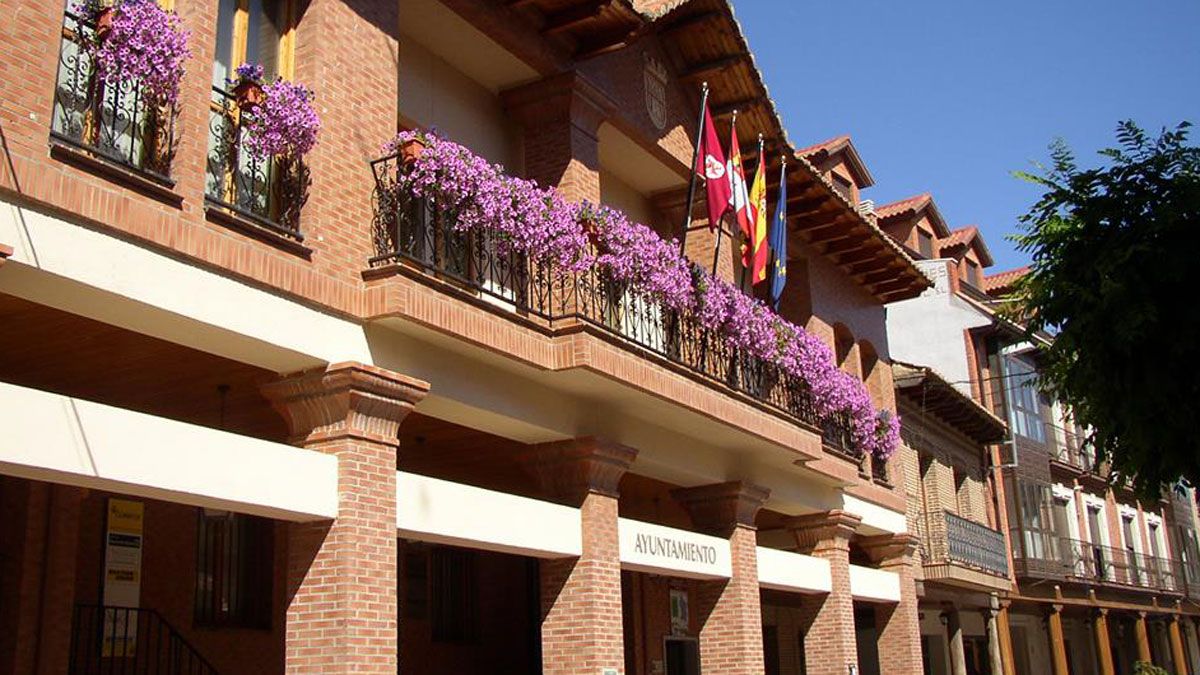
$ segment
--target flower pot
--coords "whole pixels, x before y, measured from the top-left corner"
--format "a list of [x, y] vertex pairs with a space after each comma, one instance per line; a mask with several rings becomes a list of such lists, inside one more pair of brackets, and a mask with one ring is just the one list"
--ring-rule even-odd
[[235, 86], [233, 92], [236, 102], [240, 109], [247, 110], [261, 105], [265, 99], [265, 93], [262, 87], [259, 83], [252, 80], [241, 80]]
[[425, 141], [417, 138], [413, 138], [403, 143], [400, 148], [401, 161], [404, 166], [408, 166], [419, 160], [427, 146]]
[[97, 41], [101, 42], [105, 40], [111, 32], [114, 18], [116, 13], [116, 7], [104, 7], [96, 16], [96, 22], [94, 34]]

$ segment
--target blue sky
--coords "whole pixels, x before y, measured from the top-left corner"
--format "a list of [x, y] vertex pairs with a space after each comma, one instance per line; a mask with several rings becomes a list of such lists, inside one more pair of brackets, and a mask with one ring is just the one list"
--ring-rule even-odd
[[[1117, 120], [1131, 118], [1151, 131], [1187, 119], [1200, 125], [1200, 0], [1053, 0], [996, 2], [863, 0], [848, 2], [815, 2], [804, 0], [734, 0], [734, 8], [794, 143], [801, 147], [849, 132], [877, 182], [863, 196], [881, 204], [929, 190], [952, 228], [970, 224], [981, 225], [996, 262], [993, 272], [1028, 262], [1005, 238], [1040, 192], [1010, 175], [1048, 157], [1047, 145], [1057, 136], [1066, 139], [1086, 166], [1099, 162], [1093, 151], [1112, 144]], [[1200, 143], [1200, 129], [1191, 140]]]

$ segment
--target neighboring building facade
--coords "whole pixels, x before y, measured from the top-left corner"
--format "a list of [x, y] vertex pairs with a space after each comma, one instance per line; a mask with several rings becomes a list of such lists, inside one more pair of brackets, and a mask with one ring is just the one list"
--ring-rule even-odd
[[[1032, 387], [1038, 368], [1035, 350], [1020, 328], [998, 317], [995, 310], [1025, 269], [983, 275], [992, 260], [975, 227], [949, 231], [928, 194], [879, 208], [881, 227], [913, 253], [935, 281], [935, 286], [920, 297], [889, 305], [889, 339], [894, 360], [917, 359], [1008, 424], [1009, 439], [991, 447], [986, 484], [990, 493], [988, 522], [1006, 536], [1012, 567], [1012, 591], [996, 593], [1000, 655], [1005, 674], [1132, 673], [1134, 661], [1151, 661], [1175, 673], [1200, 673], [1197, 645], [1198, 614], [1194, 493], [1188, 489], [1154, 504], [1139, 504], [1128, 491], [1109, 487], [1105, 472], [1079, 443], [1084, 432], [1071, 422], [1070, 416]], [[952, 656], [949, 673], [985, 672], [969, 661], [960, 667]], [[927, 613], [922, 625], [924, 633], [936, 628]], [[936, 662], [927, 651], [926, 670], [936, 672]], [[927, 418], [935, 402], [929, 401], [921, 411]]]
[[[128, 90], [101, 85], [79, 44], [95, 28], [57, 3], [0, 0], [7, 79], [0, 83], [0, 429], [0, 673], [92, 673], [135, 666], [151, 673], [775, 673], [920, 672], [917, 587], [922, 563], [906, 502], [910, 452], [883, 464], [846, 442], [846, 429], [818, 424], [796, 384], [770, 374], [711, 336], [681, 338], [660, 306], [584, 277], [558, 288], [485, 240], [456, 238], [433, 208], [400, 209], [387, 181], [401, 165], [378, 150], [400, 128], [433, 128], [515, 174], [555, 186], [569, 198], [614, 206], [670, 238], [683, 218], [701, 81], [723, 134], [735, 109], [744, 150], [764, 132], [770, 158], [788, 155], [789, 281], [779, 312], [829, 342], [841, 367], [864, 381], [877, 408], [897, 410], [885, 305], [919, 295], [929, 280], [858, 202], [871, 178], [849, 144], [830, 144], [816, 166], [790, 144], [727, 3], [440, 0], [168, 0], [192, 36], [177, 112], [146, 107]], [[323, 124], [319, 145], [300, 166], [241, 155], [240, 111], [225, 82], [243, 60], [313, 88]], [[739, 274], [731, 241], [701, 228], [686, 240], [689, 257], [735, 280]], [[978, 434], [947, 432], [970, 455]]]

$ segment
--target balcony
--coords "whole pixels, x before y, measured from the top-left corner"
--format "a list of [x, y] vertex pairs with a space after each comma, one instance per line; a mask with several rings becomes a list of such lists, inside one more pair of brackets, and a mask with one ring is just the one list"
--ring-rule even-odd
[[68, 11], [64, 16], [51, 126], [52, 149], [74, 160], [117, 172], [126, 179], [171, 187], [170, 167], [175, 151], [175, 122], [178, 115], [178, 108], [159, 105], [148, 100], [138, 82], [130, 80], [115, 84], [102, 81], [87, 45], [94, 42], [95, 25]]
[[1025, 530], [1014, 530], [1014, 536], [1020, 536], [1020, 544], [1014, 548], [1018, 575], [1027, 577], [1137, 588], [1160, 592], [1185, 593], [1194, 583], [1181, 562], [1085, 541]]
[[558, 269], [552, 261], [534, 262], [514, 253], [503, 253], [499, 233], [489, 230], [459, 231], [454, 213], [430, 199], [417, 198], [399, 186], [404, 166], [396, 154], [371, 163], [375, 177], [374, 256], [368, 261], [372, 268], [396, 267], [418, 280], [499, 313], [522, 325], [552, 335], [585, 330], [656, 360], [704, 384], [732, 394], [823, 434], [829, 448], [858, 462], [863, 453], [851, 443], [849, 417], [841, 416], [822, 423], [807, 386], [802, 380], [729, 343], [719, 332], [708, 330], [692, 312], [674, 310], [653, 297], [617, 282], [595, 266], [580, 272]]
[[1006, 541], [1002, 533], [948, 511], [925, 513], [922, 519], [926, 529], [924, 540], [924, 561], [929, 579], [944, 579], [948, 581], [969, 581], [1007, 588], [1009, 571]]
[[242, 114], [234, 95], [224, 89], [213, 87], [209, 110], [209, 146], [206, 167], [205, 200], [208, 211], [227, 225], [238, 227], [248, 234], [270, 233], [291, 241], [302, 242], [303, 236], [300, 230], [300, 212], [306, 201], [311, 180], [307, 167], [302, 160], [277, 157], [257, 157], [243, 150], [246, 140], [246, 133], [241, 123]]

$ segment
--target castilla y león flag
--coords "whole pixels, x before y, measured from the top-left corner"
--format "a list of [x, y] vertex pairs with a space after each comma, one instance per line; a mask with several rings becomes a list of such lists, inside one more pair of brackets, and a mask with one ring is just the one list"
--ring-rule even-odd
[[720, 220], [730, 206], [732, 191], [725, 158], [721, 148], [709, 109], [705, 103], [704, 118], [704, 127], [694, 170], [705, 179], [707, 205], [710, 229], [715, 229], [719, 224]]

